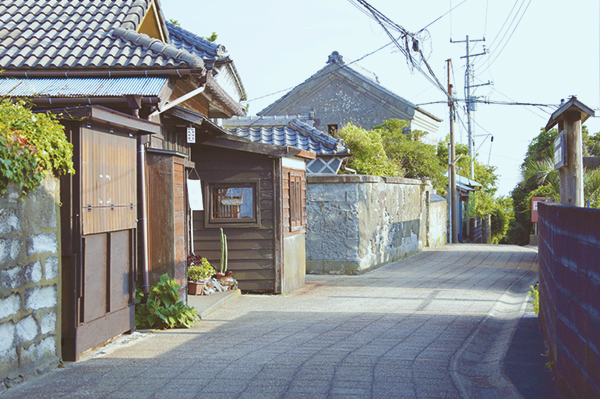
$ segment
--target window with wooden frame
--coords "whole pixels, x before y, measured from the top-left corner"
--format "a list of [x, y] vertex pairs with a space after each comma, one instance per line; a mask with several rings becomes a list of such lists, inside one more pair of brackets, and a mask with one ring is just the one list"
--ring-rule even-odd
[[231, 223], [242, 224], [250, 224], [255, 225], [258, 221], [257, 196], [257, 184], [253, 183], [233, 183], [231, 184], [209, 184], [208, 190], [209, 194], [208, 222], [211, 224], [227, 224]]
[[290, 199], [289, 197], [290, 205], [289, 213], [290, 217], [290, 231], [296, 231], [302, 228], [303, 207], [302, 196], [302, 174], [291, 172], [289, 174], [289, 191]]

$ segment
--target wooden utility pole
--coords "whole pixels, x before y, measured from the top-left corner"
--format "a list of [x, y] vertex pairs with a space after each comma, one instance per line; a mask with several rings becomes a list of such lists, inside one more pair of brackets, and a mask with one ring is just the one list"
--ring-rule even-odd
[[456, 186], [455, 157], [454, 125], [454, 110], [453, 87], [450, 81], [450, 59], [447, 60], [448, 84], [448, 95], [449, 99], [448, 103], [449, 107], [450, 135], [449, 167], [449, 194], [448, 192], [450, 215], [451, 241], [453, 243], [458, 243], [458, 225], [457, 221], [458, 217], [458, 206]]
[[560, 204], [583, 207], [585, 202], [583, 186], [583, 160], [582, 139], [581, 124], [591, 116], [594, 116], [594, 111], [580, 102], [573, 96], [570, 100], [563, 104], [554, 112], [545, 128], [546, 131], [558, 124], [559, 135], [555, 141], [554, 154], [554, 159], [555, 169], [559, 169], [560, 181]]

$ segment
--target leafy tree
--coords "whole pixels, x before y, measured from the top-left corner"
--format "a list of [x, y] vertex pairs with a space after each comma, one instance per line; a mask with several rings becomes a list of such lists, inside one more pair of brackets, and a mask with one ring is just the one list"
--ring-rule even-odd
[[[492, 232], [492, 243], [498, 243], [505, 239], [504, 237], [509, 225], [512, 215], [510, 199], [503, 197], [496, 198], [498, 176], [496, 172], [497, 167], [480, 164], [475, 158], [474, 163], [474, 180], [482, 185], [481, 189], [470, 194], [469, 213], [469, 217], [482, 217], [487, 215], [491, 215]], [[456, 162], [456, 174], [466, 177], [470, 176], [471, 166], [471, 159], [468, 154], [468, 146], [464, 144], [455, 144], [455, 153], [458, 160]], [[437, 156], [442, 165], [448, 165], [448, 149], [449, 137], [444, 141], [438, 143]]]
[[351, 156], [348, 161], [347, 166], [355, 170], [360, 174], [381, 176], [404, 177], [404, 172], [401, 167], [389, 158], [385, 150], [381, 133], [377, 131], [369, 131], [352, 124], [348, 124], [339, 131], [340, 136], [350, 150]]
[[422, 142], [421, 139], [429, 133], [418, 130], [409, 130], [409, 124], [406, 120], [390, 119], [375, 127], [373, 129], [381, 134], [383, 142], [384, 148], [389, 158], [399, 165], [404, 171], [404, 177], [422, 179], [430, 179], [436, 191], [444, 191], [447, 179], [444, 176], [445, 169], [436, 156], [436, 147]]
[[[531, 197], [547, 197], [559, 200], [560, 192], [558, 172], [554, 170], [553, 157], [553, 144], [558, 132], [555, 128], [546, 132], [542, 129], [539, 135], [533, 139], [529, 146], [524, 160], [521, 166], [523, 180], [517, 184], [511, 193], [514, 208], [515, 222], [511, 224], [508, 234], [508, 242], [523, 245], [529, 243], [529, 235], [532, 229], [531, 216]], [[591, 206], [600, 208], [600, 170], [584, 170], [584, 197], [590, 199]], [[586, 126], [582, 126], [583, 156], [600, 156], [600, 133], [590, 135]]]

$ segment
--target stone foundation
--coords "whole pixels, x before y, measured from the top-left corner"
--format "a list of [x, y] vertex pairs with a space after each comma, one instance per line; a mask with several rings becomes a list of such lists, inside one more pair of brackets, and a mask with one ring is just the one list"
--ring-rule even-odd
[[14, 186], [9, 187], [9, 192], [0, 198], [0, 357], [2, 361], [0, 368], [0, 391], [58, 366], [60, 355], [60, 231], [59, 186], [58, 179], [47, 177], [35, 193], [31, 193], [22, 201], [18, 199], [19, 194]]

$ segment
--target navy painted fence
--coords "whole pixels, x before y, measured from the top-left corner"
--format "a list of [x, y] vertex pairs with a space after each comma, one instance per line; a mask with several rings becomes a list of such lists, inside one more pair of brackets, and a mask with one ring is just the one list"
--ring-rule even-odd
[[540, 289], [540, 323], [549, 347], [550, 355], [559, 390], [565, 397], [588, 398], [600, 398], [600, 210], [539, 203], [539, 267]]

